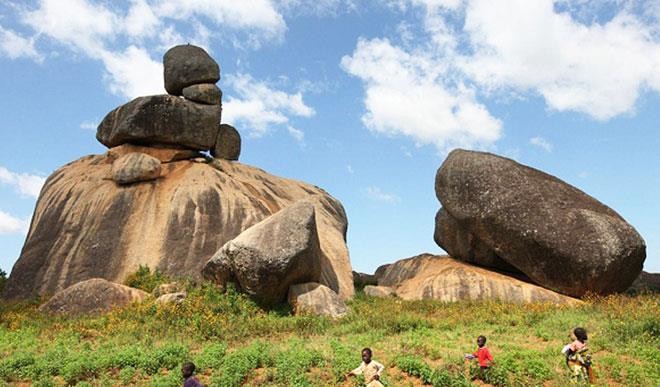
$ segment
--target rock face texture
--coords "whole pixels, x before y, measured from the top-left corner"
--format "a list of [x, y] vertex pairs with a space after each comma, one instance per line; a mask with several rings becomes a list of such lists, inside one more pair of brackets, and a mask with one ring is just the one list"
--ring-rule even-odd
[[530, 283], [524, 282], [512, 277], [458, 261], [447, 256], [436, 256], [428, 254], [418, 256], [398, 261], [389, 266], [384, 276], [387, 283], [395, 279], [400, 282], [391, 284], [395, 289], [396, 295], [401, 298], [407, 300], [434, 299], [449, 302], [465, 300], [496, 300], [515, 303], [538, 302], [550, 302], [560, 304], [576, 304], [580, 301], [551, 291]]
[[150, 145], [170, 145], [205, 151], [215, 147], [221, 116], [220, 106], [200, 104], [170, 95], [157, 95], [145, 97], [139, 97], [115, 109], [106, 115], [97, 130], [96, 139], [107, 147], [114, 147], [127, 143]]
[[39, 310], [46, 312], [74, 315], [105, 312], [117, 307], [122, 307], [135, 302], [143, 301], [149, 294], [143, 291], [98, 278], [93, 278], [75, 284], [58, 292], [48, 301], [40, 306]]
[[436, 233], [436, 241], [451, 255], [457, 258], [487, 266], [504, 261], [526, 275], [537, 284], [568, 295], [579, 297], [588, 292], [606, 294], [625, 290], [640, 273], [646, 255], [644, 242], [636, 230], [614, 211], [583, 192], [550, 175], [517, 163], [512, 160], [487, 153], [459, 150], [451, 152], [437, 172], [435, 188], [437, 196], [449, 216], [440, 213]]
[[112, 163], [112, 177], [115, 182], [119, 184], [126, 184], [157, 179], [160, 175], [161, 169], [161, 162], [156, 158], [143, 153], [134, 152], [136, 153], [129, 153], [120, 157]]
[[369, 296], [376, 297], [386, 298], [387, 297], [394, 296], [397, 294], [393, 288], [385, 286], [378, 286], [368, 285], [364, 287], [364, 293]]
[[325, 259], [319, 245], [314, 205], [307, 201], [299, 201], [281, 210], [244, 231], [234, 239], [226, 243], [205, 265], [202, 272], [203, 276], [224, 288], [229, 281], [236, 281], [240, 289], [267, 304], [273, 304], [285, 301], [289, 287], [294, 284], [320, 281], [322, 268]]
[[158, 297], [155, 302], [158, 304], [179, 304], [183, 302], [187, 296], [187, 293], [183, 292], [179, 292], [175, 293], [169, 293], [163, 294], [159, 296]]
[[32, 296], [52, 294], [80, 281], [97, 277], [120, 283], [140, 265], [146, 265], [174, 278], [189, 276], [199, 278], [203, 266], [221, 247], [251, 226], [299, 200], [310, 200], [314, 206], [320, 248], [327, 260], [323, 263], [320, 282], [334, 290], [344, 299], [353, 295], [351, 266], [345, 240], [347, 221], [342, 205], [323, 190], [308, 184], [271, 175], [259, 169], [238, 163], [215, 159], [211, 164], [183, 160], [162, 164], [161, 178], [150, 182], [120, 186], [110, 179], [113, 159], [106, 155], [84, 157], [61, 167], [48, 178], [37, 203], [25, 244], [5, 287], [4, 296], [10, 298], [28, 298]]
[[633, 283], [626, 291], [628, 293], [651, 292], [657, 293], [660, 292], [660, 273], [650, 273], [643, 270], [638, 277]]
[[184, 88], [191, 85], [208, 83], [215, 84], [220, 78], [220, 69], [218, 64], [209, 55], [205, 50], [199, 47], [190, 45], [179, 45], [168, 50], [165, 54], [163, 59], [164, 69], [164, 78], [165, 88], [168, 93], [174, 95], [181, 95]]
[[291, 286], [288, 295], [288, 302], [293, 308], [296, 315], [312, 314], [328, 316], [332, 318], [338, 318], [347, 314], [348, 310], [343, 300], [332, 290], [322, 284], [314, 283], [304, 283]]

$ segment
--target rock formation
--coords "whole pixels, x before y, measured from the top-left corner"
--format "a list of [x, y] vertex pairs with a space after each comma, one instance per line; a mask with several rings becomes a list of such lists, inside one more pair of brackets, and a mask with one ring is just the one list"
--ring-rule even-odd
[[135, 302], [141, 302], [150, 295], [141, 290], [110, 282], [104, 279], [96, 278], [92, 278], [75, 284], [58, 292], [39, 308], [40, 311], [73, 315], [105, 312], [118, 307], [122, 307]]
[[290, 286], [294, 284], [319, 281], [321, 277], [321, 268], [327, 258], [324, 257], [319, 245], [314, 205], [308, 201], [299, 201], [252, 226], [224, 245], [205, 265], [202, 272], [203, 276], [224, 288], [229, 281], [237, 282], [240, 289], [267, 304], [274, 304], [285, 300]]
[[[199, 280], [204, 265], [223, 245], [262, 220], [300, 200], [308, 200], [313, 204], [318, 235], [318, 247], [324, 257], [317, 280], [345, 298], [353, 295], [352, 273], [345, 241], [347, 221], [343, 207], [338, 201], [316, 186], [271, 175], [263, 170], [227, 160], [237, 160], [240, 153], [240, 135], [232, 126], [220, 125], [221, 107], [215, 82], [219, 79], [219, 66], [202, 49], [192, 46], [178, 46], [165, 53], [165, 87], [171, 95], [140, 97], [110, 112], [99, 126], [96, 137], [110, 148], [106, 154], [87, 156], [61, 167], [48, 178], [37, 203], [25, 244], [5, 287], [4, 296], [8, 298], [27, 298], [37, 295], [50, 295], [78, 282], [97, 277], [119, 282], [143, 264], [174, 278], [191, 277]], [[200, 151], [211, 151], [216, 157], [203, 156]]]
[[397, 294], [394, 288], [385, 286], [380, 286], [366, 285], [363, 290], [365, 295], [384, 298], [394, 296]]
[[475, 266], [453, 259], [447, 256], [437, 256], [429, 254], [421, 255], [398, 261], [388, 266], [379, 285], [393, 287], [397, 296], [405, 300], [433, 299], [448, 302], [468, 300], [496, 300], [515, 303], [538, 302], [548, 302], [571, 305], [580, 303], [580, 301], [515, 278], [483, 268]]
[[348, 310], [343, 300], [333, 291], [324, 285], [312, 282], [295, 285], [290, 287], [288, 295], [288, 302], [293, 308], [295, 314], [300, 315], [308, 314], [325, 315], [334, 318], [340, 318], [347, 314]]
[[625, 290], [640, 273], [645, 257], [645, 243], [635, 229], [614, 211], [583, 192], [554, 177], [506, 158], [486, 153], [461, 150], [453, 150], [436, 173], [436, 195], [445, 209], [437, 214], [435, 239], [452, 257], [486, 266], [522, 272], [534, 282], [549, 289], [573, 296], [579, 297], [588, 292], [607, 294]]

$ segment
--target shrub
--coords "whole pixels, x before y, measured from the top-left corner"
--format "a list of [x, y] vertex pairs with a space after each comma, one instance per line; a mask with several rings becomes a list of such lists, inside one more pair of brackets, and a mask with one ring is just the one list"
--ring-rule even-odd
[[270, 349], [267, 345], [260, 342], [256, 342], [246, 347], [237, 350], [225, 356], [220, 372], [219, 376], [213, 379], [212, 384], [221, 387], [229, 387], [240, 386], [252, 370], [268, 365], [273, 361], [270, 355]]
[[196, 366], [198, 372], [200, 373], [207, 369], [213, 369], [217, 368], [221, 366], [227, 349], [227, 346], [223, 343], [213, 343], [204, 347], [199, 355], [196, 356], [194, 362]]
[[153, 291], [155, 287], [168, 282], [168, 279], [160, 271], [156, 270], [152, 273], [150, 268], [145, 265], [140, 265], [137, 271], [129, 275], [124, 282], [125, 285], [131, 287], [143, 290], [149, 293]]
[[322, 363], [323, 359], [319, 352], [304, 348], [300, 342], [297, 342], [292, 344], [288, 350], [278, 353], [276, 358], [275, 365], [277, 369], [276, 377], [276, 381], [284, 385], [293, 385], [297, 386], [312, 385], [304, 374], [313, 367]]

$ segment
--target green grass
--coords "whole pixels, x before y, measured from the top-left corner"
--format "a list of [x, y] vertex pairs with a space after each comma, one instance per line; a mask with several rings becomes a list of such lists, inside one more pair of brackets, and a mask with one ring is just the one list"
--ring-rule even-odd
[[[346, 385], [343, 376], [360, 363], [360, 349], [368, 346], [374, 350], [374, 358], [387, 366], [382, 380], [386, 386], [406, 385], [413, 381], [440, 386], [467, 386], [478, 373], [477, 365], [465, 361], [462, 354], [476, 350], [476, 336], [485, 334], [496, 364], [483, 378], [493, 385], [548, 386], [566, 386], [568, 376], [560, 350], [567, 341], [570, 329], [579, 324], [587, 328], [599, 385], [660, 385], [660, 296], [648, 294], [633, 296], [622, 295], [588, 300], [583, 305], [571, 308], [542, 304], [517, 305], [494, 302], [441, 303], [434, 301], [407, 302], [397, 299], [375, 299], [360, 294], [350, 301], [350, 313], [339, 322], [315, 316], [292, 316], [286, 306], [267, 312], [248, 298], [232, 289], [223, 294], [209, 284], [195, 285], [188, 283], [188, 299], [179, 305], [158, 305], [150, 301], [98, 316], [72, 318], [43, 315], [36, 310], [38, 303], [0, 304], [0, 384], [31, 383], [37, 386], [84, 385], [104, 386], [127, 385], [180, 386], [180, 366], [185, 361], [194, 361], [198, 368], [198, 376], [203, 383], [214, 386], [262, 385], [281, 386]], [[361, 378], [354, 378], [349, 382], [359, 386]]]

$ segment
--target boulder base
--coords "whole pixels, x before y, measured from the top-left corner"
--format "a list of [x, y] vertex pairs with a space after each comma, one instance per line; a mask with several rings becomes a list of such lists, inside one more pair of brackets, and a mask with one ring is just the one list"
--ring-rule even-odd
[[187, 149], [172, 148], [160, 147], [142, 146], [130, 144], [124, 144], [109, 149], [105, 155], [110, 159], [115, 160], [129, 153], [144, 153], [157, 159], [162, 163], [167, 163], [175, 161], [185, 160], [200, 157], [201, 154], [199, 152]]
[[[526, 275], [538, 285], [569, 295], [579, 297], [588, 292], [607, 294], [625, 290], [641, 272], [646, 255], [645, 243], [636, 230], [614, 211], [583, 192], [554, 177], [506, 158], [487, 153], [461, 150], [453, 150], [437, 172], [435, 185], [437, 197], [462, 235], [459, 239], [472, 236], [478, 240], [477, 248], [466, 250], [445, 242], [456, 237], [451, 235], [440, 235], [440, 244], [459, 259], [489, 265], [491, 252]], [[483, 251], [487, 250], [488, 261], [480, 261]]]
[[447, 256], [436, 256], [428, 254], [418, 256], [398, 261], [390, 266], [384, 276], [385, 280], [397, 278], [401, 281], [393, 284], [397, 296], [406, 300], [432, 299], [449, 302], [469, 300], [495, 300], [514, 303], [541, 302], [548, 302], [572, 305], [581, 303], [580, 301], [506, 275], [468, 264], [451, 258]]
[[98, 127], [96, 137], [99, 142], [110, 148], [129, 143], [140, 145], [172, 146], [204, 151], [210, 150], [215, 144], [221, 117], [221, 110], [219, 106], [199, 104], [181, 98], [168, 95], [153, 95], [155, 96], [139, 97], [111, 111], [106, 116]]
[[288, 295], [288, 302], [293, 308], [296, 315], [312, 314], [317, 315], [324, 315], [333, 318], [337, 318], [342, 317], [347, 314], [348, 310], [344, 302], [334, 291], [323, 285], [316, 283], [305, 283], [291, 286]]
[[200, 280], [202, 267], [223, 245], [251, 226], [299, 200], [310, 199], [314, 205], [320, 248], [327, 259], [323, 264], [320, 282], [338, 292], [343, 299], [353, 296], [351, 267], [345, 240], [347, 221], [342, 204], [320, 188], [312, 185], [271, 175], [260, 169], [238, 163], [215, 159], [212, 164], [194, 162], [187, 160], [163, 164], [160, 178], [151, 183], [120, 186], [110, 179], [112, 160], [104, 154], [84, 157], [60, 168], [47, 179], [37, 203], [25, 244], [5, 286], [4, 297], [23, 299], [39, 295], [52, 294], [82, 280], [99, 277], [115, 282], [121, 282], [143, 264], [174, 279], [189, 277]]
[[105, 312], [114, 308], [126, 306], [134, 302], [141, 302], [150, 295], [146, 292], [98, 278], [93, 278], [75, 284], [65, 289], [58, 292], [48, 301], [39, 307], [40, 311], [73, 315]]

